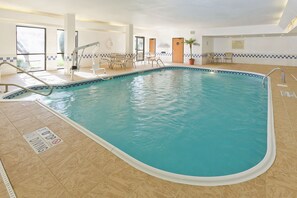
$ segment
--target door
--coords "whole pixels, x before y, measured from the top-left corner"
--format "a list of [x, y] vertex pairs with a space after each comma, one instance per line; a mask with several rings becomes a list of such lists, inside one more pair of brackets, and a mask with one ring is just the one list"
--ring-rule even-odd
[[136, 61], [144, 61], [144, 57], [145, 51], [144, 52], [145, 46], [145, 37], [142, 37], [136, 36]]
[[150, 38], [149, 41], [149, 52], [150, 54], [154, 54], [155, 56], [156, 52], [156, 39], [154, 38]]
[[184, 38], [173, 38], [172, 41], [172, 62], [175, 63], [183, 63], [184, 61]]

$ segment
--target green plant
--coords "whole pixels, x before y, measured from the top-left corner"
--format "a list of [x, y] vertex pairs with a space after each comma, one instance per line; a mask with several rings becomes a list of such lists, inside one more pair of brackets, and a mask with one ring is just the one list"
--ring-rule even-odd
[[191, 38], [189, 39], [184, 41], [185, 44], [189, 45], [190, 49], [190, 59], [193, 59], [192, 54], [192, 49], [193, 45], [198, 45], [199, 47], [200, 44], [196, 42], [196, 39]]

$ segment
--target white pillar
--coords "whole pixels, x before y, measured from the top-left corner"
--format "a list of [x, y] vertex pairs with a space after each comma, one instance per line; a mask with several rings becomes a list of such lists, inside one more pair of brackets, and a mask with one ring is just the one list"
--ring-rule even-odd
[[53, 27], [54, 28], [47, 28], [46, 33], [47, 31], [46, 45], [47, 51], [46, 56], [47, 54], [46, 70], [57, 70], [57, 61], [55, 57], [57, 57], [57, 29]]
[[72, 59], [71, 55], [75, 47], [75, 14], [66, 14], [64, 20], [64, 60], [64, 64], [65, 68], [64, 73], [69, 75], [70, 74], [70, 70], [72, 66]]
[[128, 26], [127, 24], [126, 31], [126, 54], [133, 54], [133, 24], [129, 24]]

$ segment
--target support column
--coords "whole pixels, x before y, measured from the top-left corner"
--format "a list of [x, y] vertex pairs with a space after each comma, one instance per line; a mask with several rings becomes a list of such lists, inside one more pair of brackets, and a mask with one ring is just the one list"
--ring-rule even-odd
[[126, 31], [126, 54], [133, 54], [133, 24], [129, 24], [128, 26], [127, 24]]
[[72, 66], [72, 57], [71, 55], [75, 47], [75, 14], [66, 14], [64, 20], [64, 65], [65, 67], [64, 74], [69, 75], [70, 75], [70, 70]]
[[47, 31], [46, 46], [47, 50], [46, 57], [46, 70], [57, 70], [57, 63], [58, 65], [57, 58], [57, 29], [55, 28], [47, 28], [46, 33]]

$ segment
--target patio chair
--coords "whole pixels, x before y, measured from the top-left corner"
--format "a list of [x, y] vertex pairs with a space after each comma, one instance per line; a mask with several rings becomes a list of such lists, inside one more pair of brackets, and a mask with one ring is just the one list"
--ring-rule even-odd
[[149, 65], [150, 61], [154, 61], [156, 58], [156, 54], [151, 52], [149, 52], [149, 56], [146, 57], [146, 58], [148, 62]]
[[207, 56], [207, 62], [210, 63], [214, 63], [214, 53], [208, 53]]
[[227, 61], [230, 61], [230, 63], [233, 63], [233, 53], [231, 52], [226, 52], [225, 54], [224, 52], [224, 57], [223, 58], [225, 63], [227, 63]]
[[125, 64], [124, 65], [126, 69], [128, 67], [131, 66], [135, 68], [136, 68], [136, 54], [131, 55], [133, 56], [129, 55], [126, 55]]
[[123, 68], [125, 67], [125, 55], [121, 54], [116, 54], [114, 58], [113, 57], [111, 61], [112, 67], [113, 69], [118, 67]]

